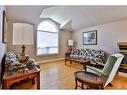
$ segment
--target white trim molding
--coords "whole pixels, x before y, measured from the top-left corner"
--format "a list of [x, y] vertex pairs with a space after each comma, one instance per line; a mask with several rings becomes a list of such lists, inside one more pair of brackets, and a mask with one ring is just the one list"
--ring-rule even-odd
[[64, 58], [59, 58], [57, 59], [53, 59], [41, 61], [37, 61], [38, 64], [50, 62], [59, 61], [66, 59]]
[[122, 72], [118, 72], [119, 75], [125, 77], [127, 77], [127, 73]]

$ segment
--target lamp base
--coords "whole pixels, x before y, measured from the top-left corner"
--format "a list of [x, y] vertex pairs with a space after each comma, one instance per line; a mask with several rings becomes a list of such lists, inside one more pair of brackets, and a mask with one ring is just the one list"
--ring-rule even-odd
[[21, 56], [23, 55], [21, 53], [19, 56], [19, 62], [22, 63], [26, 63], [28, 61], [29, 57], [28, 55]]
[[25, 56], [25, 45], [22, 45], [22, 51], [21, 56]]
[[25, 54], [25, 45], [22, 45], [22, 52], [19, 56], [19, 62], [24, 63], [30, 58]]

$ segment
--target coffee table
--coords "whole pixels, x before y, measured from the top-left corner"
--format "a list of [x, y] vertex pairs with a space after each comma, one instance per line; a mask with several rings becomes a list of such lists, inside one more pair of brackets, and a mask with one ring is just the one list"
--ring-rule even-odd
[[5, 89], [9, 89], [12, 84], [17, 83], [18, 83], [23, 80], [28, 79], [32, 79], [32, 83], [33, 85], [36, 77], [37, 79], [36, 78], [37, 82], [37, 89], [40, 89], [40, 69], [38, 67], [34, 66], [33, 67], [29, 67], [19, 68], [17, 71], [13, 70], [5, 71], [3, 78], [3, 84], [2, 88]]
[[70, 60], [70, 64], [72, 64], [72, 62], [77, 62], [83, 65], [83, 70], [84, 68], [86, 72], [87, 65], [90, 65], [90, 61], [88, 60], [80, 61], [82, 60]]
[[[81, 87], [81, 90], [82, 88], [83, 90], [85, 85], [85, 89], [103, 89], [103, 84], [102, 77], [100, 77], [92, 73], [84, 71], [78, 71], [74, 73], [75, 77], [76, 86], [75, 89], [77, 89], [77, 87]], [[78, 85], [78, 82], [82, 83], [81, 84], [81, 86]]]

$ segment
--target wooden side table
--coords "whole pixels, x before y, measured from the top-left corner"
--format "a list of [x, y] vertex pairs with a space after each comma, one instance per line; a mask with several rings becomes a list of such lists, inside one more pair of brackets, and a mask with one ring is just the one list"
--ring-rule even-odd
[[33, 67], [28, 67], [22, 68], [17, 71], [12, 71], [14, 70], [10, 71], [5, 71], [3, 78], [3, 84], [2, 88], [5, 89], [9, 89], [12, 84], [14, 83], [18, 83], [23, 80], [28, 79], [32, 79], [32, 85], [34, 82], [36, 77], [37, 79], [37, 89], [40, 89], [40, 69], [35, 66]]
[[[84, 89], [84, 84], [87, 90], [88, 89], [103, 89], [103, 83], [102, 78], [92, 73], [84, 71], [78, 71], [74, 73], [75, 77], [76, 87], [75, 88], [76, 90], [78, 86], [79, 87], [82, 89]], [[78, 85], [78, 82], [82, 83], [81, 84], [81, 86]]]

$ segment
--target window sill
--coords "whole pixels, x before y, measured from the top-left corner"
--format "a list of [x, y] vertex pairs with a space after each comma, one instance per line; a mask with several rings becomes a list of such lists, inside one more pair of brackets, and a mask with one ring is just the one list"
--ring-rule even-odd
[[41, 54], [37, 55], [39, 54], [35, 55], [39, 57], [40, 56], [54, 56], [59, 54], [60, 53], [55, 53], [53, 54]]

